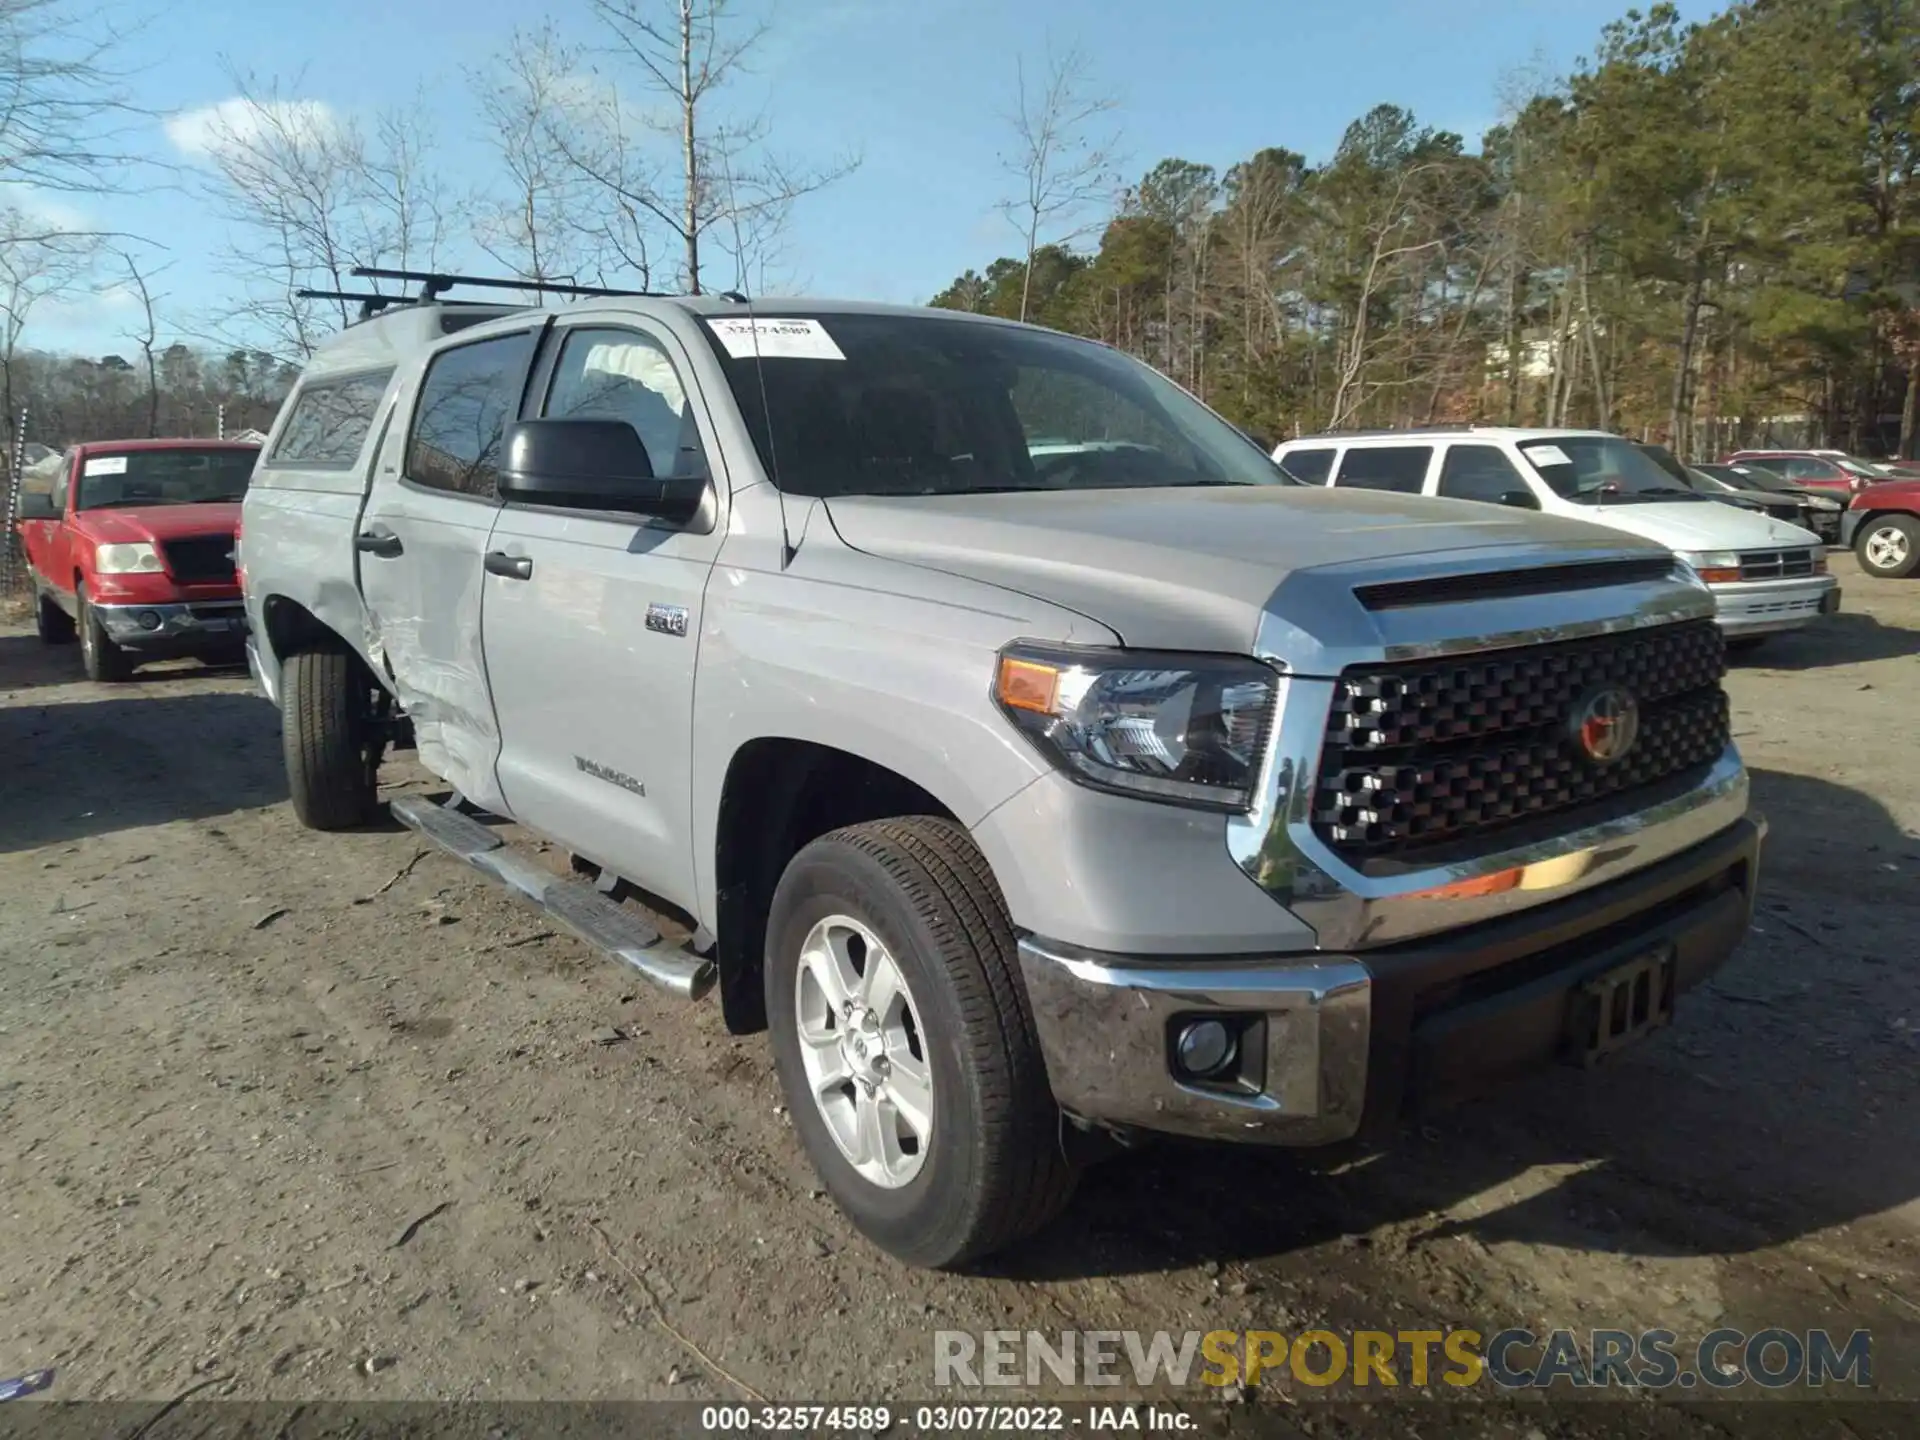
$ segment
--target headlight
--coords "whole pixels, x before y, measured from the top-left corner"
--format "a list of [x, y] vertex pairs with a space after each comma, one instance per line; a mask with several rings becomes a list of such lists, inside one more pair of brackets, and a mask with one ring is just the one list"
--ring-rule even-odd
[[1250, 659], [1015, 644], [1001, 652], [994, 689], [995, 701], [1041, 752], [1073, 778], [1093, 788], [1201, 808], [1240, 812], [1250, 807], [1275, 706], [1279, 678], [1274, 670]]
[[145, 542], [102, 544], [95, 550], [95, 569], [102, 574], [155, 573], [164, 569], [155, 545]]
[[1806, 497], [1805, 502], [1810, 509], [1817, 511], [1840, 511], [1843, 507], [1840, 502], [1826, 497]]
[[1694, 571], [1702, 582], [1710, 585], [1736, 582], [1741, 579], [1740, 560], [1737, 552], [1718, 551], [1714, 552], [1677, 552], [1681, 560]]

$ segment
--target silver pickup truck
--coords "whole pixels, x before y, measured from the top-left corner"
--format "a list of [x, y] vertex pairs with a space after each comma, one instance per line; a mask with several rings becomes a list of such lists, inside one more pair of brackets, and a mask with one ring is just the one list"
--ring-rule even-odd
[[[1722, 964], [1748, 926], [1763, 832], [1731, 734], [1712, 596], [1664, 548], [1574, 520], [1463, 502], [1299, 486], [1229, 424], [1150, 369], [1100, 344], [977, 316], [869, 305], [598, 295], [544, 310], [436, 301], [438, 288], [349, 326], [312, 358], [274, 426], [246, 499], [240, 555], [256, 680], [281, 709], [292, 805], [309, 826], [348, 831], [377, 817], [376, 771], [387, 748], [411, 744], [447, 795], [396, 799], [397, 817], [678, 996], [717, 995], [731, 1029], [767, 1030], [800, 1142], [853, 1225], [909, 1262], [952, 1267], [1011, 1243], [1058, 1212], [1088, 1158], [1151, 1132], [1317, 1147], [1383, 1135], [1406, 1114], [1552, 1062], [1592, 1063], [1670, 1020], [1677, 997]], [[502, 838], [484, 817], [506, 817], [571, 853], [568, 875]]]

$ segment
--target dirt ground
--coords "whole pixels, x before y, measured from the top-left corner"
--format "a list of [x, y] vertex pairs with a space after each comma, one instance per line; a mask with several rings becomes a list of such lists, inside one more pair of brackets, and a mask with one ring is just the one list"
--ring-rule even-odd
[[[1666, 1327], [1692, 1337], [1716, 1326], [1872, 1329], [1879, 1392], [1920, 1398], [1920, 770], [1912, 740], [1920, 693], [1920, 584], [1867, 581], [1841, 558], [1849, 612], [1743, 660], [1731, 680], [1738, 733], [1770, 824], [1760, 923], [1738, 956], [1668, 1032], [1594, 1077], [1565, 1072], [1416, 1127], [1364, 1163], [1310, 1166], [1277, 1152], [1161, 1146], [1094, 1170], [1064, 1221], [972, 1277], [911, 1272], [864, 1245], [821, 1194], [792, 1136], [762, 1038], [730, 1039], [713, 1004], [686, 1006], [652, 992], [399, 828], [327, 837], [299, 829], [285, 801], [275, 715], [242, 675], [176, 665], [112, 687], [80, 680], [78, 654], [0, 629], [0, 1217], [0, 1378], [53, 1367], [56, 1398], [165, 1400], [196, 1386], [251, 1399], [929, 1399], [934, 1330]], [[392, 787], [423, 787], [420, 772], [394, 764]]]

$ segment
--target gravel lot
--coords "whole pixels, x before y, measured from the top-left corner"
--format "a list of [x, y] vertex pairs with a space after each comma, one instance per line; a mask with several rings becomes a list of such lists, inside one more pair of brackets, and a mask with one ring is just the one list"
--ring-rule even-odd
[[[928, 1399], [934, 1329], [1475, 1327], [1872, 1328], [1879, 1391], [1920, 1400], [1920, 772], [1912, 742], [1920, 689], [1920, 583], [1869, 582], [1839, 558], [1850, 612], [1743, 659], [1731, 681], [1738, 733], [1771, 825], [1759, 926], [1741, 953], [1667, 1033], [1593, 1078], [1566, 1072], [1408, 1130], [1388, 1153], [1316, 1167], [1279, 1153], [1162, 1146], [1095, 1170], [1066, 1219], [980, 1276], [910, 1272], [865, 1246], [821, 1195], [790, 1133], [763, 1039], [727, 1037], [715, 1005], [687, 1007], [652, 993], [399, 828], [325, 837], [298, 829], [285, 802], [275, 714], [240, 674], [172, 666], [112, 688], [85, 683], [73, 650], [47, 650], [17, 625], [0, 630], [0, 1125], [10, 1157], [0, 1171], [0, 1378], [54, 1366], [57, 1398], [166, 1400], [207, 1379], [232, 1398]], [[395, 764], [394, 788], [422, 786], [420, 772]]]

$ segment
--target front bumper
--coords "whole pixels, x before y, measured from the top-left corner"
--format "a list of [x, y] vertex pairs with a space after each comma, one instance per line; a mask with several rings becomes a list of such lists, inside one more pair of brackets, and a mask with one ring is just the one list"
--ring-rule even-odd
[[1833, 575], [1817, 575], [1791, 579], [1743, 582], [1709, 586], [1716, 600], [1718, 622], [1723, 633], [1733, 638], [1794, 630], [1808, 624], [1821, 615], [1838, 611], [1840, 603], [1839, 581]]
[[[1087, 1122], [1196, 1136], [1310, 1147], [1387, 1129], [1407, 1111], [1454, 1099], [1566, 1055], [1574, 997], [1583, 983], [1652, 950], [1672, 948], [1676, 992], [1691, 989], [1721, 965], [1742, 938], [1750, 918], [1765, 822], [1750, 814], [1701, 843], [1639, 872], [1552, 904], [1408, 943], [1357, 953], [1176, 960], [1093, 953], [1030, 936], [1019, 942], [1020, 961], [1054, 1095], [1065, 1111]], [[1210, 1015], [1224, 1018], [1241, 1038], [1241, 1062], [1224, 1082], [1181, 1079], [1173, 1055], [1175, 1033], [1184, 1022]]]
[[1809, 510], [1804, 520], [1798, 522], [1805, 528], [1812, 530], [1821, 540], [1830, 545], [1848, 543], [1844, 534], [1844, 525], [1847, 512], [1842, 510]]
[[121, 647], [145, 653], [196, 654], [231, 650], [237, 652], [245, 637], [245, 616], [243, 602], [235, 600], [149, 604], [97, 604], [90, 606], [109, 638]]

